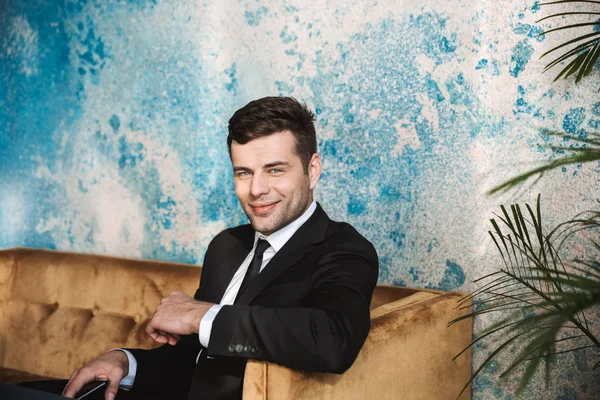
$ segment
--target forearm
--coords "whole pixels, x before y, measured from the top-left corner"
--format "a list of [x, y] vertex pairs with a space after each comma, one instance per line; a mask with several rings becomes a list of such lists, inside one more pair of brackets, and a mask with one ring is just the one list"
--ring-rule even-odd
[[196, 334], [188, 336], [182, 336], [179, 342], [175, 346], [165, 345], [152, 350], [132, 349], [128, 349], [137, 360], [137, 371], [135, 380], [131, 390], [142, 392], [171, 393], [179, 392], [183, 388], [188, 388], [193, 374], [196, 363], [196, 358], [201, 348]]
[[294, 369], [313, 372], [329, 372], [342, 373], [352, 365], [369, 331], [369, 320], [368, 307], [354, 308], [353, 316], [348, 317], [336, 311], [310, 308], [295, 308], [291, 309], [273, 308], [266, 308], [258, 306], [234, 306], [223, 306], [215, 319], [208, 351], [208, 356], [241, 357], [274, 362]]

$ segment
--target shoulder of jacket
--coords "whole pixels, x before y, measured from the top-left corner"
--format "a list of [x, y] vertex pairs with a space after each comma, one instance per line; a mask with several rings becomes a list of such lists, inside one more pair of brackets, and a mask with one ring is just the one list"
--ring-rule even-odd
[[345, 244], [350, 246], [353, 244], [360, 243], [371, 249], [375, 250], [373, 244], [360, 233], [357, 229], [347, 222], [341, 222], [331, 221], [329, 227], [326, 237], [326, 242], [334, 242], [342, 245]]
[[218, 234], [213, 238], [209, 244], [208, 249], [216, 245], [221, 246], [223, 242], [229, 243], [244, 242], [253, 240], [253, 233], [254, 231], [250, 224], [242, 225], [225, 229]]

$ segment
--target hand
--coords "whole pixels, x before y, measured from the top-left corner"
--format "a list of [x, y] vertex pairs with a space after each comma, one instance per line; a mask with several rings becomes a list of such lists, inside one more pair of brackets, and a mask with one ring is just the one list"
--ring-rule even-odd
[[180, 291], [172, 291], [168, 296], [163, 298], [160, 303], [146, 328], [146, 332], [156, 341], [160, 343], [166, 343], [174, 345], [179, 341], [181, 335], [185, 335], [198, 333], [200, 322], [204, 315], [214, 304], [195, 300], [191, 297]]
[[113, 350], [100, 356], [76, 371], [71, 375], [70, 379], [65, 388], [62, 395], [69, 398], [73, 398], [81, 389], [86, 383], [96, 380], [108, 380], [109, 384], [105, 391], [105, 400], [113, 400], [117, 393], [120, 381], [129, 374], [129, 364], [127, 356], [122, 350]]

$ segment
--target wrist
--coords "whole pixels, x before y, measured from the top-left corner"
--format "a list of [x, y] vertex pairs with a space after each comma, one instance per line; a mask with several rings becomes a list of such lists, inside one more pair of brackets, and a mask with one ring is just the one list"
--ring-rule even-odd
[[116, 358], [117, 361], [120, 365], [123, 371], [123, 376], [127, 376], [129, 373], [129, 359], [127, 355], [123, 350], [119, 349], [115, 349], [115, 350], [110, 351]]
[[210, 305], [207, 307], [205, 304], [199, 303], [188, 312], [188, 329], [191, 334], [199, 334], [199, 326], [202, 319], [210, 307]]
[[200, 323], [201, 321], [209, 310], [215, 305], [214, 303], [200, 302], [197, 310], [197, 314], [195, 320], [194, 318], [193, 325], [194, 333], [199, 334], [199, 329]]

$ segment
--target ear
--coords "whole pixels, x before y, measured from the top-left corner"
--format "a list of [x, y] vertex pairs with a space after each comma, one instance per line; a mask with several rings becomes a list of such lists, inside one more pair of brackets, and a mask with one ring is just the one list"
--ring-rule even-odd
[[310, 183], [310, 189], [313, 190], [319, 180], [321, 172], [321, 160], [320, 156], [315, 152], [312, 156], [308, 166], [308, 172]]

